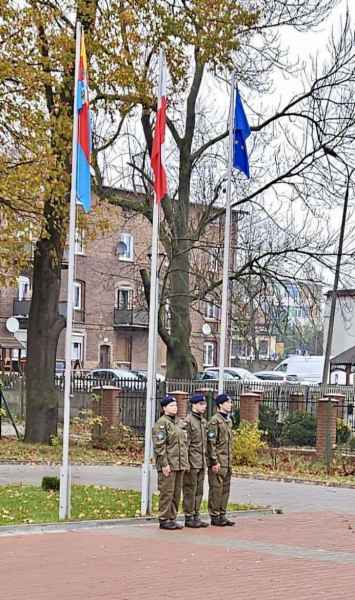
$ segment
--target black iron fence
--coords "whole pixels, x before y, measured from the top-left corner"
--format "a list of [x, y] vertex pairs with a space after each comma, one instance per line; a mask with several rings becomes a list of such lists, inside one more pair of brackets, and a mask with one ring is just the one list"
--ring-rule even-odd
[[[262, 404], [263, 410], [273, 411], [273, 417], [279, 422], [284, 422], [290, 414], [300, 411], [315, 416], [318, 399], [327, 395], [338, 395], [337, 414], [339, 419], [343, 421], [350, 430], [355, 434], [355, 390], [354, 386], [322, 385], [303, 386], [295, 384], [285, 384], [262, 382], [242, 382], [225, 381], [225, 391], [230, 394], [233, 400], [233, 410], [237, 420], [240, 403], [240, 395], [245, 392], [262, 392]], [[145, 429], [145, 420], [147, 384], [145, 377], [140, 376], [121, 379], [87, 373], [73, 371], [71, 379], [71, 394], [72, 416], [78, 414], [81, 410], [92, 407], [93, 397], [102, 388], [107, 386], [120, 388], [120, 392], [118, 404], [121, 422], [141, 432]], [[217, 392], [218, 381], [170, 380], [164, 382], [157, 382], [156, 394], [157, 398], [155, 416], [159, 416], [160, 410], [160, 399], [167, 393], [178, 391], [186, 391], [189, 396], [198, 390], [204, 390], [209, 399], [208, 406], [208, 417], [215, 411], [213, 399]], [[0, 376], [8, 402], [15, 414], [24, 414], [25, 383], [23, 379], [17, 375], [6, 374]], [[64, 378], [63, 374], [58, 373], [55, 377], [55, 383], [58, 393], [59, 418], [62, 417]], [[21, 411], [16, 410], [16, 403], [20, 406], [21, 401]]]

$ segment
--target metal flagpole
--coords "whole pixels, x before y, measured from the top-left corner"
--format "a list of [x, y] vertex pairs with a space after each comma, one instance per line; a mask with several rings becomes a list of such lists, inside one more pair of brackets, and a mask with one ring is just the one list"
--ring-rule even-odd
[[228, 162], [225, 217], [224, 244], [223, 269], [222, 301], [221, 314], [221, 328], [220, 339], [219, 362], [218, 393], [223, 393], [224, 387], [224, 374], [225, 360], [226, 338], [228, 315], [228, 289], [230, 253], [230, 235], [231, 213], [231, 193], [232, 175], [233, 157], [234, 135], [234, 115], [235, 93], [235, 76], [233, 73], [231, 81], [231, 93], [229, 119], [229, 151]]
[[[153, 415], [156, 399], [156, 363], [157, 341], [157, 300], [158, 296], [157, 292], [158, 276], [157, 272], [159, 235], [159, 219], [160, 205], [154, 197], [152, 232], [151, 262], [150, 300], [149, 313], [148, 361], [146, 413], [144, 461], [142, 472], [141, 515], [144, 516], [151, 513], [152, 507], [152, 469], [151, 456]], [[163, 84], [164, 55], [162, 50], [160, 50], [159, 63], [159, 70], [158, 109], [160, 108], [161, 96]]]
[[78, 21], [76, 28], [75, 80], [74, 89], [73, 120], [72, 153], [72, 167], [69, 224], [69, 254], [68, 267], [67, 300], [66, 332], [65, 339], [65, 370], [64, 403], [63, 446], [62, 464], [60, 472], [60, 488], [59, 519], [65, 519], [70, 517], [70, 477], [69, 454], [69, 434], [70, 412], [71, 365], [73, 308], [73, 291], [75, 247], [76, 209], [77, 165], [78, 112], [77, 109], [77, 87], [80, 59], [81, 29], [81, 25]]

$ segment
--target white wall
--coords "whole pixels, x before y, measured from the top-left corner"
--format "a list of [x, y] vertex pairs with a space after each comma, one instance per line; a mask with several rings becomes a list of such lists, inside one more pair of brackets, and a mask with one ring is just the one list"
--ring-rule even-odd
[[[344, 297], [337, 298], [334, 325], [333, 336], [331, 350], [331, 356], [335, 356], [355, 345], [355, 296], [346, 296]], [[324, 318], [324, 352], [325, 350], [328, 332], [330, 305], [330, 299], [327, 298], [325, 307]]]

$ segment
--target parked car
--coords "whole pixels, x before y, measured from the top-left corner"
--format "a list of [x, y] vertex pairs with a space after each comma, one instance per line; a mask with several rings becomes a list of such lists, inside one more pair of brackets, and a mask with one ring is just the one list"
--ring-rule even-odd
[[[249, 371], [243, 368], [229, 367], [224, 368], [224, 380], [235, 381], [245, 381], [257, 383], [260, 383], [260, 380], [256, 377]], [[195, 379], [200, 380], [218, 380], [219, 368], [212, 367], [207, 369], [202, 372], [196, 374]]]
[[[139, 369], [140, 370], [135, 370], [131, 372], [135, 372], [143, 376], [146, 381], [148, 375], [147, 370], [143, 370]], [[165, 380], [165, 376], [160, 373], [156, 373], [156, 378], [157, 382], [164, 382]]]
[[265, 370], [266, 371], [260, 371], [253, 374], [258, 378], [263, 381], [274, 383], [281, 383], [279, 384], [288, 383], [302, 383], [297, 375], [289, 375], [285, 373], [278, 372]]
[[288, 358], [284, 360], [273, 370], [278, 373], [285, 373], [289, 375], [296, 375], [304, 382], [310, 384], [319, 384], [322, 380], [322, 376], [324, 364], [324, 356], [318, 355], [311, 356], [291, 355]]
[[[244, 368], [238, 367], [224, 367], [224, 379], [228, 379], [232, 378], [238, 380], [247, 381], [257, 383], [260, 381], [248, 370]], [[216, 379], [218, 380], [219, 368], [210, 368], [206, 370], [210, 373], [213, 373]]]
[[127, 369], [110, 369], [98, 368], [100, 369], [95, 369], [89, 372], [86, 377], [87, 381], [90, 382], [90, 387], [109, 385], [135, 390], [144, 389], [146, 380], [143, 375], [136, 371], [131, 371]]

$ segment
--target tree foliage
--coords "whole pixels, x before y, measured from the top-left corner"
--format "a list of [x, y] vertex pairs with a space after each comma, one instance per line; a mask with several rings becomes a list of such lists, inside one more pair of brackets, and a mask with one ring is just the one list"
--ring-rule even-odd
[[[324, 157], [324, 144], [334, 147], [345, 157], [351, 139], [354, 113], [353, 92], [354, 67], [352, 41], [347, 20], [340, 41], [332, 40], [324, 65], [315, 61], [301, 92], [279, 105], [261, 109], [259, 99], [270, 90], [272, 72], [283, 71], [286, 75], [295, 70], [280, 46], [279, 34], [284, 27], [309, 32], [324, 21], [335, 7], [334, 0], [295, 1], [263, 0], [239, 3], [234, 0], [137, 0], [133, 3], [123, 0], [0, 0], [0, 123], [1, 209], [6, 218], [8, 241], [14, 232], [11, 251], [0, 254], [4, 266], [17, 243], [19, 229], [28, 240], [31, 223], [36, 246], [34, 257], [34, 280], [28, 337], [28, 412], [26, 434], [29, 439], [49, 439], [55, 427], [55, 395], [52, 382], [57, 339], [65, 323], [57, 309], [61, 275], [60, 266], [67, 230], [70, 178], [75, 20], [79, 18], [83, 24], [90, 65], [89, 74], [94, 125], [93, 158], [96, 191], [100, 199], [138, 211], [151, 221], [152, 188], [149, 160], [156, 108], [157, 54], [159, 47], [165, 48], [170, 73], [168, 122], [169, 132], [170, 193], [162, 205], [161, 240], [169, 261], [161, 302], [170, 301], [171, 318], [169, 331], [161, 321], [160, 333], [167, 347], [168, 376], [190, 376], [195, 365], [190, 346], [190, 307], [221, 285], [218, 276], [197, 287], [195, 274], [191, 274], [191, 257], [210, 225], [223, 211], [220, 200], [226, 163], [226, 111], [218, 102], [208, 105], [214, 85], [228, 97], [227, 81], [233, 69], [238, 72], [238, 81], [250, 106], [253, 140], [252, 156], [253, 182], [249, 185], [237, 174], [235, 203], [242, 206], [263, 202], [266, 213], [269, 194], [302, 202], [312, 214], [329, 202], [329, 188], [334, 198], [342, 193], [344, 181], [332, 182], [332, 166]], [[250, 260], [238, 268], [233, 276], [237, 280], [252, 271], [260, 274], [271, 256], [302, 256], [306, 264], [315, 251], [298, 245], [295, 237], [286, 235], [281, 247], [257, 247]], [[132, 190], [145, 188], [146, 194], [127, 197], [118, 190], [129, 185]]]

